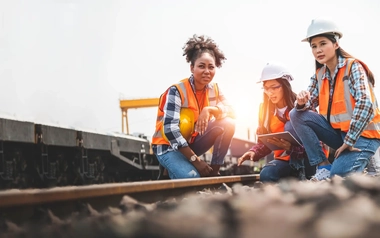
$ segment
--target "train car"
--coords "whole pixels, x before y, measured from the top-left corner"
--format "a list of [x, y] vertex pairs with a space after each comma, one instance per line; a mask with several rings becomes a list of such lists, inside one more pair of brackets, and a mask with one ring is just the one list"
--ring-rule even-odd
[[[35, 188], [76, 185], [152, 180], [168, 178], [162, 176], [162, 170], [155, 155], [152, 153], [150, 141], [142, 135], [129, 135], [122, 133], [102, 133], [74, 128], [66, 128], [62, 126], [43, 124], [6, 118], [0, 118], [0, 189], [15, 188]], [[221, 169], [222, 175], [229, 175], [253, 173], [253, 165], [247, 165], [236, 168], [236, 160], [248, 147], [252, 146], [253, 142], [234, 138], [231, 144], [230, 151], [225, 160], [225, 164]], [[203, 156], [206, 161], [211, 160], [211, 154], [207, 153]]]
[[159, 172], [159, 165], [157, 159], [151, 152], [150, 142], [145, 138], [116, 133], [102, 133], [55, 126], [4, 118], [0, 118], [0, 188], [18, 188], [45, 187], [117, 182], [147, 180], [157, 179]]

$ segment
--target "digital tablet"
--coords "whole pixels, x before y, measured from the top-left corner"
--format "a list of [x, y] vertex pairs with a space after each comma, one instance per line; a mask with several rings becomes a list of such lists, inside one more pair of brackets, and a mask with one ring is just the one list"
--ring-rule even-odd
[[283, 139], [291, 143], [292, 145], [299, 146], [302, 144], [294, 138], [292, 134], [286, 131], [284, 132], [274, 133], [258, 135], [258, 141], [262, 143], [272, 150], [283, 150], [282, 148], [278, 147], [275, 145], [268, 142], [266, 140], [274, 138]]

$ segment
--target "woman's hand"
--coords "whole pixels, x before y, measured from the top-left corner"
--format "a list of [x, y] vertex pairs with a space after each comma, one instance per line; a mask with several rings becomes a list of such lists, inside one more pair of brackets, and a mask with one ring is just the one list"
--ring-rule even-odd
[[208, 123], [211, 117], [211, 113], [210, 112], [209, 107], [204, 107], [199, 116], [198, 115], [198, 119], [195, 125], [195, 131], [199, 133], [201, 135], [205, 132], [208, 126]]
[[306, 104], [310, 98], [310, 92], [305, 90], [303, 90], [299, 93], [298, 94], [296, 98], [297, 100], [297, 104], [301, 106]]
[[196, 160], [196, 161], [192, 163], [197, 170], [201, 176], [201, 177], [205, 177], [210, 175], [210, 174], [213, 170], [205, 161], [201, 160]]
[[244, 154], [244, 155], [239, 158], [238, 157], [238, 161], [237, 166], [240, 166], [244, 161], [249, 160], [253, 161], [253, 160], [255, 153], [253, 151], [249, 151], [245, 153]]
[[348, 149], [350, 151], [361, 151], [360, 149], [356, 148], [355, 148], [352, 146], [346, 145], [348, 144], [343, 143], [343, 145], [336, 150], [335, 153], [335, 158], [337, 158], [344, 150]]
[[290, 150], [291, 148], [291, 143], [284, 139], [281, 139], [274, 137], [270, 139], [267, 139], [267, 143], [268, 142], [277, 146], [285, 150]]

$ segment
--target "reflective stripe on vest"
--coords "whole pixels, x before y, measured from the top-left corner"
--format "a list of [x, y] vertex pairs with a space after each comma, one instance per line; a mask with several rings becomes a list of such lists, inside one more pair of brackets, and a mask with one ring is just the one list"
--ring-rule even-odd
[[[196, 97], [193, 91], [190, 83], [188, 78], [187, 78], [182, 80], [177, 84], [171, 86], [175, 86], [179, 92], [181, 99], [181, 108], [187, 108], [191, 109], [194, 113], [194, 119], [196, 123], [200, 112]], [[165, 144], [169, 145], [170, 143], [166, 140], [164, 138], [161, 132], [161, 129], [163, 125], [163, 121], [164, 113], [163, 108], [166, 103], [166, 99], [169, 89], [168, 89], [161, 95], [157, 114], [156, 129], [152, 139], [152, 144]], [[204, 106], [212, 105], [213, 106], [217, 105], [219, 94], [218, 88], [215, 82], [214, 84], [210, 84], [211, 88], [206, 91], [205, 97]], [[194, 132], [192, 136], [192, 140], [188, 142], [191, 142], [198, 133]]]
[[212, 106], [216, 106], [218, 102], [219, 92], [218, 87], [216, 83], [215, 83], [210, 86], [213, 87], [208, 90], [208, 95], [209, 105]]
[[[335, 79], [336, 81], [331, 108], [330, 121], [331, 126], [336, 129], [339, 129], [345, 132], [349, 130], [351, 121], [356, 103], [355, 100], [350, 93], [349, 80], [352, 64], [356, 61], [362, 65], [365, 70], [369, 68], [363, 63], [355, 59], [347, 59], [345, 66], [339, 69]], [[327, 78], [322, 78], [326, 70], [326, 66], [325, 66], [317, 70], [317, 75], [319, 95], [319, 113], [327, 119], [330, 90], [329, 82]], [[369, 91], [374, 111], [374, 117], [364, 130], [361, 135], [368, 138], [380, 138], [380, 112], [371, 83], [369, 83]]]

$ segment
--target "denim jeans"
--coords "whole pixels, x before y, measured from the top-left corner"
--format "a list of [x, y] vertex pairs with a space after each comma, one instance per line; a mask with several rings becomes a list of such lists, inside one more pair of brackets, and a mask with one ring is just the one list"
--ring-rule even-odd
[[287, 161], [275, 159], [265, 165], [262, 169], [260, 173], [260, 181], [263, 182], [277, 182], [281, 179], [290, 177], [294, 177], [297, 178], [299, 174], [299, 171], [291, 167], [288, 161]]
[[[321, 141], [333, 149], [338, 149], [343, 144], [343, 140], [346, 135], [346, 133], [331, 127], [330, 123], [321, 115], [312, 111], [298, 111], [294, 109], [290, 113], [290, 119], [294, 129], [301, 141], [308, 155], [308, 158], [311, 165], [317, 165], [327, 159], [322, 149], [320, 142]], [[380, 139], [371, 139], [360, 136], [354, 146], [362, 151], [353, 151], [345, 150], [333, 162], [331, 170], [331, 176], [337, 175], [344, 176], [354, 172], [362, 172], [367, 165], [370, 159], [374, 154], [380, 145]]]
[[[302, 168], [304, 168], [304, 160], [307, 158], [299, 159], [300, 158], [296, 159], [291, 157], [289, 161], [289, 166], [290, 166], [295, 169], [298, 170]], [[287, 131], [293, 135], [297, 141], [300, 141], [300, 139], [294, 129], [290, 121], [285, 122], [284, 131]]]
[[[224, 159], [227, 153], [233, 136], [235, 131], [235, 120], [227, 117], [222, 119], [210, 121], [204, 134], [197, 136], [192, 144], [190, 144], [190, 148], [199, 156], [205, 153], [213, 146], [211, 165], [221, 165], [224, 163]], [[168, 170], [169, 177], [172, 179], [187, 178], [195, 178], [200, 177], [199, 173], [190, 161], [179, 151], [168, 151], [161, 155], [156, 155], [160, 164]]]

